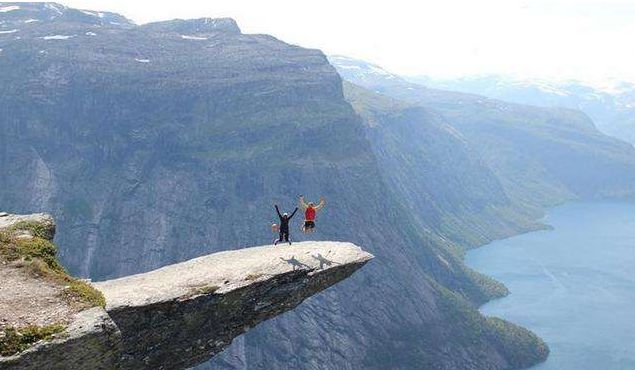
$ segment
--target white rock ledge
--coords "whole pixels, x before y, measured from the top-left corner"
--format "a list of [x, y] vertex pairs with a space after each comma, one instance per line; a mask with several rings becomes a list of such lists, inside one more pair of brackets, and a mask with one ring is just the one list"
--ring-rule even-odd
[[294, 308], [305, 299], [346, 278], [374, 257], [351, 243], [329, 242], [303, 242], [290, 245], [256, 247], [213, 254], [145, 273], [93, 284], [105, 294], [107, 305], [106, 310], [121, 332], [123, 353], [117, 367], [127, 369], [180, 369], [190, 367], [207, 360], [227, 347], [235, 337], [261, 322]]
[[224, 294], [257, 282], [263, 281], [275, 276], [298, 270], [305, 270], [308, 276], [344, 265], [355, 264], [363, 265], [374, 257], [352, 243], [334, 242], [302, 242], [291, 245], [285, 244], [277, 246], [263, 246], [216, 253], [165, 267], [149, 272], [92, 284], [106, 296], [108, 312], [127, 306], [143, 306], [165, 301], [188, 297], [206, 288], [217, 287], [215, 294]]

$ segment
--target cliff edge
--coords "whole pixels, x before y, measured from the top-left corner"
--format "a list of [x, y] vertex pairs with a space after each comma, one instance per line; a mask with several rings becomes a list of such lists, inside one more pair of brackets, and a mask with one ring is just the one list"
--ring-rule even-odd
[[[374, 257], [351, 243], [329, 242], [304, 242], [277, 247], [259, 247], [216, 253], [141, 274], [90, 284], [105, 296], [106, 305], [79, 306], [71, 303], [58, 303], [68, 315], [47, 321], [46, 317], [38, 318], [44, 323], [59, 320], [59, 330], [38, 340], [28, 348], [10, 356], [0, 357], [0, 369], [67, 369], [93, 369], [110, 368], [133, 369], [188, 368], [209, 359], [229, 345], [234, 338], [261, 322], [294, 308], [305, 299], [348, 277]], [[20, 216], [0, 214], [0, 231], [18, 239], [38, 239], [37, 232], [49, 240], [53, 237], [55, 228], [52, 218], [48, 215]], [[24, 274], [18, 278], [31, 284], [50, 284], [49, 297], [42, 298], [53, 301], [67, 290], [67, 285], [55, 291], [53, 283], [36, 274]], [[2, 252], [2, 271], [21, 271], [25, 260], [37, 260], [39, 256], [22, 256], [10, 259]], [[3, 327], [0, 342], [7, 340], [7, 330], [25, 330], [21, 325], [32, 327], [38, 323], [12, 323]], [[15, 300], [15, 292], [0, 288], [0, 301]], [[22, 302], [13, 302], [12, 307], [29, 306], [39, 292], [35, 291]], [[0, 319], [10, 316], [9, 309], [0, 305]], [[8, 238], [2, 251], [12, 248]], [[54, 315], [42, 309], [41, 316]]]

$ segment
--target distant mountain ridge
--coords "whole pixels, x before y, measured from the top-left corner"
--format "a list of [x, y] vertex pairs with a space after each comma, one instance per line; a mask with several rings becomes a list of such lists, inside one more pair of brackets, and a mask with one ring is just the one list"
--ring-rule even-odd
[[472, 93], [523, 104], [552, 107], [562, 107], [581, 110], [591, 117], [600, 130], [610, 135], [635, 144], [635, 84], [628, 82], [619, 82], [603, 88], [597, 87], [579, 81], [567, 81], [557, 82], [532, 79], [516, 79], [503, 76], [494, 75], [490, 76], [470, 77], [449, 80], [436, 79], [427, 77], [416, 77], [408, 78], [409, 81], [425, 85], [429, 87]]
[[[542, 207], [557, 204], [568, 199], [593, 197], [632, 196], [632, 187], [635, 182], [635, 173], [632, 169], [635, 149], [626, 143], [606, 136], [599, 132], [590, 118], [578, 110], [555, 107], [541, 107], [508, 102], [479, 95], [431, 88], [415, 83], [389, 73], [359, 74], [366, 63], [352, 58], [337, 57], [329, 59], [346, 80], [380, 94], [437, 112], [463, 135], [473, 148], [496, 174], [508, 195], [525, 206]], [[373, 71], [381, 67], [373, 66]]]

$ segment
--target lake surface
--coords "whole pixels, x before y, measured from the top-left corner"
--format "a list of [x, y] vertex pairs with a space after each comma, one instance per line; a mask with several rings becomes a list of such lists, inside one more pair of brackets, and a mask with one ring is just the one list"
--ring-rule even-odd
[[512, 293], [508, 296], [482, 306], [483, 314], [497, 316], [529, 328], [546, 341], [552, 351], [546, 363], [533, 368], [543, 370], [615, 370], [635, 369], [635, 203], [597, 202], [593, 203], [572, 203], [553, 209], [545, 220], [555, 230], [534, 232], [496, 242], [469, 252], [466, 260], [468, 265], [505, 283]]

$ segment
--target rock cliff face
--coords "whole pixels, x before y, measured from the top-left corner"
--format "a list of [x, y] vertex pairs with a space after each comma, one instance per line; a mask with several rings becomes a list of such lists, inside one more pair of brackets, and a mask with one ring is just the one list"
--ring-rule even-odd
[[635, 149], [627, 143], [607, 136], [598, 131], [592, 121], [582, 112], [570, 109], [537, 107], [511, 103], [481, 96], [429, 88], [410, 82], [363, 61], [342, 57], [332, 57], [332, 61], [344, 78], [352, 83], [392, 98], [442, 115], [473, 149], [478, 156], [492, 171], [508, 197], [525, 208], [550, 206], [572, 199], [588, 199], [608, 197], [633, 197], [635, 186]]
[[223, 252], [172, 265], [151, 272], [95, 284], [104, 293], [108, 303], [106, 309], [122, 333], [124, 353], [120, 367], [131, 369], [173, 369], [184, 368], [201, 363], [226, 348], [234, 338], [262, 321], [292, 309], [308, 297], [346, 278], [370, 260], [372, 256], [352, 244], [327, 242], [304, 242], [291, 246], [250, 248], [237, 251]]
[[[504, 204], [498, 184], [464, 153], [452, 157], [452, 172], [439, 167], [456, 141], [445, 131], [430, 127], [422, 144], [440, 143], [423, 164], [418, 179], [433, 180], [431, 195], [447, 194], [438, 188], [450, 183], [455, 192], [450, 199], [427, 199], [433, 218], [447, 221], [444, 229], [413, 213], [407, 189], [396, 188], [412, 184], [385, 176], [395, 169], [383, 167], [398, 157], [377, 157], [385, 140], [370, 139], [367, 124], [345, 99], [339, 75], [321, 52], [290, 45], [267, 35], [244, 35], [231, 20], [185, 20], [138, 26], [116, 16], [75, 10], [53, 4], [1, 3], [14, 9], [0, 14], [1, 25], [12, 33], [0, 33], [0, 71], [0, 85], [5, 93], [0, 96], [0, 172], [0, 196], [0, 207], [17, 212], [51, 211], [58, 221], [61, 258], [73, 273], [99, 281], [144, 272], [234, 246], [257, 245], [272, 238], [268, 226], [274, 217], [273, 202], [288, 210], [296, 204], [299, 193], [313, 199], [323, 195], [330, 201], [319, 217], [317, 239], [351, 241], [375, 254], [378, 260], [351, 278], [354, 284], [338, 286], [289, 313], [255, 328], [215, 360], [217, 365], [234, 368], [415, 368], [508, 368], [525, 366], [544, 359], [544, 345], [529, 333], [517, 330], [519, 340], [508, 343], [499, 339], [510, 326], [493, 324], [478, 314], [475, 304], [491, 296], [487, 280], [464, 268], [456, 244], [460, 231], [449, 237], [449, 225], [468, 225], [457, 217], [496, 218], [496, 213], [477, 213], [491, 202]], [[455, 180], [464, 172], [483, 182], [476, 193]], [[450, 210], [464, 197], [469, 200], [461, 213]], [[294, 223], [291, 235], [299, 241], [303, 239]], [[380, 132], [391, 135], [388, 124]], [[436, 175], [425, 177], [427, 167]], [[408, 136], [399, 131], [399, 142]]]
[[[233, 339], [263, 321], [291, 310], [307, 298], [347, 278], [374, 257], [351, 243], [325, 242], [304, 242], [291, 246], [250, 248], [209, 255], [142, 274], [93, 284], [105, 294], [107, 305], [105, 310], [98, 307], [85, 310], [75, 315], [64, 332], [52, 341], [44, 341], [13, 357], [0, 357], [0, 369], [182, 369], [204, 362], [227, 347]], [[54, 230], [51, 216], [41, 214], [28, 216], [6, 215], [0, 218], [0, 230], [25, 221], [41, 225], [43, 229]], [[29, 306], [29, 301], [15, 303]]]

